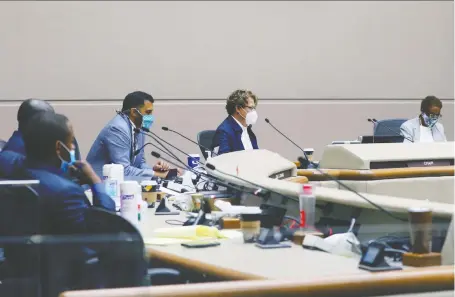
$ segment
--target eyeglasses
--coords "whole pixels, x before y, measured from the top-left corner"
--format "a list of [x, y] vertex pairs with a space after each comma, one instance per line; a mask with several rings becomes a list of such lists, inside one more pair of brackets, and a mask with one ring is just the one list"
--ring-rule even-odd
[[246, 108], [250, 111], [252, 111], [256, 109], [256, 107], [254, 106], [246, 106], [243, 108]]
[[429, 118], [436, 119], [438, 119], [442, 117], [442, 114], [434, 114], [428, 113], [430, 114], [427, 114]]

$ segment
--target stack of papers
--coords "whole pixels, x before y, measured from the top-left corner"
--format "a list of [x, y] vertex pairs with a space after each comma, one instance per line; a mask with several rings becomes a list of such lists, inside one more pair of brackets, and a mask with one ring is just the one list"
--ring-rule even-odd
[[183, 227], [165, 228], [157, 229], [154, 233], [154, 237], [144, 239], [145, 244], [150, 245], [167, 245], [176, 244], [193, 241], [211, 240], [218, 239], [228, 239], [241, 238], [243, 234], [239, 231], [235, 230], [223, 230], [221, 231], [214, 227], [202, 226], [181, 226]]

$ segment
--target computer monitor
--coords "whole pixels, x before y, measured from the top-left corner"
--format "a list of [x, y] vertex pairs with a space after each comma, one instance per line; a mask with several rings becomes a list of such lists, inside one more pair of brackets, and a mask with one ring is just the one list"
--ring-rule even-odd
[[373, 143], [402, 143], [405, 137], [397, 135], [383, 136], [374, 136], [368, 135], [366, 136], [362, 136], [361, 138], [361, 142], [362, 144]]

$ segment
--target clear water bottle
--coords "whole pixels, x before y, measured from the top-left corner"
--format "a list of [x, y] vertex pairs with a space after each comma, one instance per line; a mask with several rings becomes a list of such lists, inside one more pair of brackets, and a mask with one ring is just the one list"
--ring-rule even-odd
[[313, 189], [312, 185], [308, 184], [304, 184], [302, 188], [302, 192], [299, 196], [300, 218], [300, 229], [307, 229], [314, 230], [315, 228], [316, 197], [313, 193]]

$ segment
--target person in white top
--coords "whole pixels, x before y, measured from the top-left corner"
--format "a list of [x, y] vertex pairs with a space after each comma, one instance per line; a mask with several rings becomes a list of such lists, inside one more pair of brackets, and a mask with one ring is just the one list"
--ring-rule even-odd
[[445, 142], [447, 141], [442, 123], [440, 124], [442, 104], [441, 100], [434, 96], [427, 96], [421, 103], [421, 113], [418, 117], [409, 120], [402, 124], [400, 128], [400, 133], [404, 138], [404, 142]]
[[228, 97], [226, 105], [226, 109], [228, 116], [217, 128], [212, 145], [212, 149], [218, 148], [217, 155], [236, 151], [258, 149], [258, 146], [256, 137], [252, 130], [252, 126], [256, 123], [258, 116], [256, 110], [258, 99], [251, 91], [245, 90], [236, 90]]

